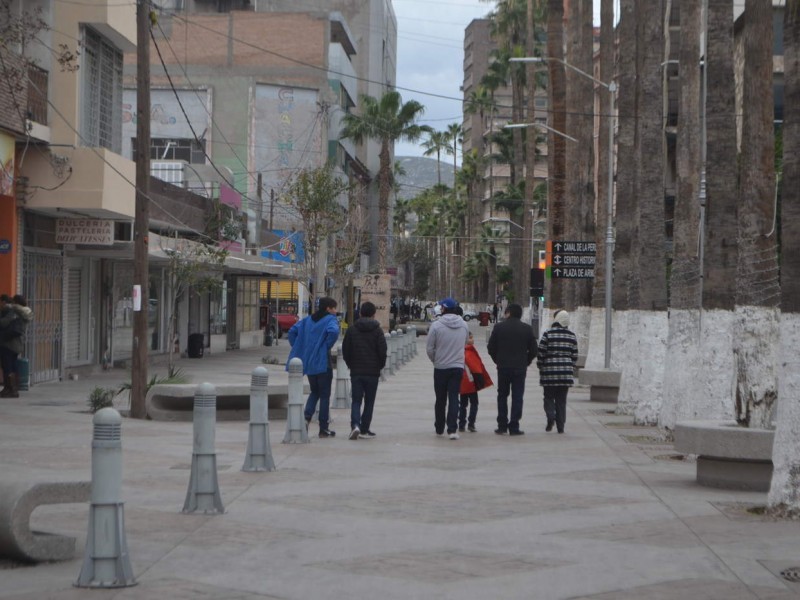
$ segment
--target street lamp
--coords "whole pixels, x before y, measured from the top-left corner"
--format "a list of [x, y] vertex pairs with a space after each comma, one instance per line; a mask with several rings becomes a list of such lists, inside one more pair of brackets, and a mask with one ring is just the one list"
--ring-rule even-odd
[[612, 81], [608, 83], [599, 80], [592, 75], [574, 66], [559, 58], [547, 57], [523, 57], [519, 58], [509, 58], [510, 62], [535, 63], [542, 63], [553, 61], [563, 64], [567, 68], [587, 78], [606, 89], [610, 96], [610, 102], [608, 136], [608, 162], [607, 185], [607, 219], [605, 269], [605, 350], [604, 363], [605, 369], [610, 369], [611, 353], [612, 306], [613, 264], [614, 233], [613, 226], [613, 151], [615, 120], [614, 108], [617, 89], [616, 82]]
[[524, 128], [531, 127], [539, 127], [546, 130], [556, 134], [562, 137], [574, 142], [580, 141], [569, 135], [547, 125], [542, 123], [534, 122], [532, 123], [510, 123], [505, 125], [504, 129]]

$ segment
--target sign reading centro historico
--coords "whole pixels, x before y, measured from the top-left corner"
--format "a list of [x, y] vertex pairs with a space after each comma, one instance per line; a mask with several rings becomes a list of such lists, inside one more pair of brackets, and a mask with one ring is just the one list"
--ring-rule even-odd
[[596, 261], [596, 242], [554, 240], [547, 242], [547, 265], [552, 278], [568, 278], [572, 279], [593, 278]]
[[61, 244], [113, 245], [114, 241], [114, 222], [111, 220], [89, 219], [58, 219], [56, 225], [56, 243]]

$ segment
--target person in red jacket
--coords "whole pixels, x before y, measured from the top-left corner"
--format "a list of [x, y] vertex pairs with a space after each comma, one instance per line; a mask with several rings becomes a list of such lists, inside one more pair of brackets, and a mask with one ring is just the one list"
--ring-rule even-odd
[[[478, 390], [494, 385], [491, 378], [483, 363], [477, 350], [474, 346], [474, 340], [471, 332], [465, 347], [465, 367], [462, 377], [460, 391], [459, 432], [465, 432], [465, 425], [469, 432], [477, 432], [475, 425], [479, 402], [478, 397]], [[467, 408], [469, 404], [470, 411], [467, 419]]]

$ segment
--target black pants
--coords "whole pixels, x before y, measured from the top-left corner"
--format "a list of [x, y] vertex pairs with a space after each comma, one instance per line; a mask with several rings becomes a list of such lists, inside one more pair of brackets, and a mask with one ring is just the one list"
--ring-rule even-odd
[[[523, 400], [527, 368], [520, 368], [498, 367], [497, 399], [498, 409], [497, 423], [500, 430], [514, 432], [519, 430], [523, 409]], [[511, 398], [511, 408], [509, 417], [508, 398], [510, 392]]]
[[564, 430], [566, 415], [566, 403], [569, 386], [543, 386], [544, 406], [544, 410], [547, 417], [548, 421], [554, 421], [559, 432]]
[[459, 407], [459, 392], [463, 369], [459, 368], [451, 368], [449, 369], [434, 369], [435, 415], [435, 429], [438, 434], [442, 434], [446, 426], [447, 434], [456, 433]]
[[[461, 394], [460, 397], [459, 422], [459, 428], [464, 429], [468, 421], [470, 426], [474, 427], [478, 410], [478, 404], [479, 404], [477, 391], [469, 394]], [[469, 404], [469, 415], [467, 418], [467, 407]]]
[[8, 348], [4, 347], [0, 347], [0, 368], [6, 377], [12, 374], [16, 374], [18, 371], [17, 363], [18, 353], [14, 352]]

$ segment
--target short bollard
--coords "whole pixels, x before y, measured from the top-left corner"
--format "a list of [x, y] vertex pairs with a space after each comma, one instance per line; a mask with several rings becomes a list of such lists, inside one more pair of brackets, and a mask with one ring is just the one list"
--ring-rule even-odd
[[383, 368], [381, 371], [381, 381], [387, 381], [388, 377], [391, 373], [391, 337], [389, 333], [384, 334], [387, 350], [387, 355], [385, 363]]
[[253, 371], [251, 377], [250, 402], [250, 419], [247, 452], [242, 470], [249, 472], [274, 471], [276, 467], [272, 455], [270, 443], [268, 409], [268, 390], [269, 373], [265, 367], [256, 367]]
[[282, 443], [309, 443], [308, 431], [306, 426], [304, 414], [303, 385], [303, 369], [302, 360], [298, 358], [294, 358], [289, 361], [288, 370], [289, 374], [288, 379], [287, 420], [286, 432]]
[[201, 383], [195, 391], [193, 418], [193, 450], [190, 480], [186, 498], [182, 513], [201, 512], [205, 514], [218, 514], [225, 513], [218, 484], [215, 444], [216, 406], [216, 389], [211, 383]]
[[91, 504], [87, 538], [82, 568], [75, 587], [111, 588], [126, 587], [136, 585], [129, 558], [124, 525], [124, 505], [121, 501], [122, 471], [121, 415], [114, 408], [102, 408], [93, 417]]
[[405, 365], [408, 361], [408, 355], [407, 334], [403, 330], [399, 330], [400, 343], [402, 364]]
[[418, 353], [417, 342], [417, 328], [415, 324], [412, 328], [412, 333], [410, 342], [412, 350], [412, 356], [416, 357]]
[[336, 367], [336, 381], [334, 401], [332, 405], [333, 408], [344, 408], [346, 409], [351, 407], [351, 400], [349, 392], [349, 380], [350, 376], [349, 371], [343, 356], [342, 346], [335, 347]]
[[397, 352], [397, 332], [393, 330], [390, 334], [390, 367], [390, 374], [394, 375], [398, 371]]

